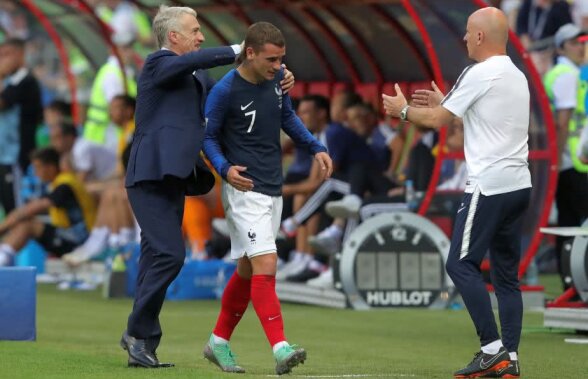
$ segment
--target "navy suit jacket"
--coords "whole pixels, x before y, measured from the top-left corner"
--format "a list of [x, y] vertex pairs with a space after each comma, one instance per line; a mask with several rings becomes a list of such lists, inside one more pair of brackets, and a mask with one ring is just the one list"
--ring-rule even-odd
[[[179, 56], [170, 50], [160, 50], [149, 55], [146, 60], [138, 82], [138, 93], [135, 117], [136, 127], [128, 164], [125, 185], [129, 187], [140, 181], [160, 181], [167, 175], [183, 178], [189, 178], [198, 171], [198, 185], [209, 185], [210, 179], [202, 178], [204, 166], [199, 156], [205, 131], [204, 108], [207, 93], [214, 83], [204, 70], [213, 67], [235, 63], [235, 53], [231, 47], [205, 48]], [[188, 186], [189, 194], [195, 194], [193, 186]], [[202, 189], [196, 192], [208, 192]]]

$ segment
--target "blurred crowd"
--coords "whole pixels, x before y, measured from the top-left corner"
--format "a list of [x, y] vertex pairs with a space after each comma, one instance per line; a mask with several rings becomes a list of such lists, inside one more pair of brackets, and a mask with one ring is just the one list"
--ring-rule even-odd
[[[110, 252], [124, 251], [138, 242], [140, 232], [127, 200], [123, 179], [134, 128], [136, 81], [143, 57], [155, 48], [150, 26], [150, 14], [129, 1], [119, 0], [87, 0], [110, 31], [113, 45], [108, 57], [96, 67], [74, 44], [66, 43], [69, 61], [76, 78], [77, 99], [72, 99], [71, 90], [58, 53], [41, 26], [16, 1], [0, 1], [0, 221], [0, 266], [12, 264], [17, 253], [31, 239], [35, 239], [49, 253], [60, 257], [72, 267]], [[308, 129], [326, 145], [334, 163], [335, 173], [331, 179], [322, 183], [316, 163], [284, 137], [283, 146], [285, 184], [283, 190], [285, 202], [278, 250], [282, 262], [276, 278], [326, 288], [333, 284], [330, 261], [350, 231], [364, 219], [389, 210], [417, 210], [429, 183], [440, 147], [438, 133], [384, 118], [379, 106], [360, 97], [351, 85], [328, 98], [313, 93], [296, 100], [298, 114]], [[588, 77], [584, 32], [588, 27], [588, 0], [505, 0], [489, 2], [502, 8], [545, 81], [558, 131], [560, 182], [558, 189], [558, 225], [579, 225], [588, 215], [588, 179], [588, 147], [585, 124]], [[223, 258], [229, 249], [228, 231], [223, 219], [218, 177], [217, 186], [206, 196], [186, 199], [184, 229], [188, 259]], [[461, 159], [444, 160], [435, 201], [430, 212], [449, 218], [447, 233], [451, 232], [451, 221], [467, 179], [467, 172]], [[444, 152], [460, 154], [463, 150], [463, 125], [457, 121], [449, 127]]]

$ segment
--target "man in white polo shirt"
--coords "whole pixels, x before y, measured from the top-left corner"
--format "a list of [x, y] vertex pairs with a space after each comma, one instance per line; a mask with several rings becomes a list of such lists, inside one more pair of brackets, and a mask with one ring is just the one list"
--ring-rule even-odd
[[[449, 124], [454, 117], [463, 118], [465, 155], [468, 172], [468, 180], [462, 203], [457, 213], [446, 269], [461, 295], [470, 314], [481, 342], [481, 350], [466, 367], [454, 373], [455, 378], [486, 377], [505, 377], [518, 378], [520, 374], [517, 354], [522, 322], [522, 302], [518, 278], [522, 221], [530, 196], [531, 179], [528, 164], [529, 90], [526, 78], [505, 53], [508, 39], [508, 26], [506, 17], [499, 9], [489, 7], [476, 11], [469, 17], [464, 38], [470, 58], [477, 62], [464, 70], [450, 92], [445, 97], [434, 85], [435, 91], [419, 90], [414, 96], [414, 106], [409, 106], [398, 85], [394, 96], [383, 95], [384, 106], [388, 114], [424, 127], [437, 128]], [[502, 341], [498, 332], [490, 301], [480, 269], [481, 262], [489, 250], [490, 254], [492, 280], [498, 300], [502, 334]]]

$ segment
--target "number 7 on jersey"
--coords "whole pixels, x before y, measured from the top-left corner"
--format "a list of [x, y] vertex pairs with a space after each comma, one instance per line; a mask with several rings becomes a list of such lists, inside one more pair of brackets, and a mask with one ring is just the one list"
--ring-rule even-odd
[[251, 116], [251, 121], [249, 126], [247, 130], [247, 133], [250, 133], [253, 127], [255, 120], [256, 114], [256, 110], [252, 110], [252, 111], [247, 112], [243, 115], [247, 116]]

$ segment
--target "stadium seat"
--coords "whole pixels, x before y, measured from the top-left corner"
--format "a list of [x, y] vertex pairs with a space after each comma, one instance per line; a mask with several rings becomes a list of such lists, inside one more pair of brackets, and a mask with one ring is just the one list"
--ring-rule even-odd
[[33, 267], [0, 267], [0, 340], [9, 340], [32, 341], [36, 340], [36, 269]]

